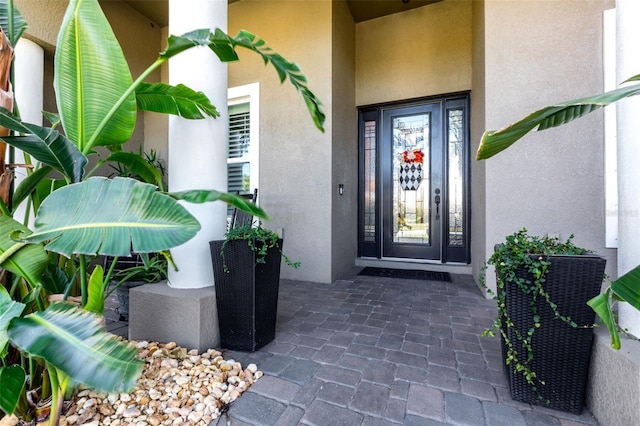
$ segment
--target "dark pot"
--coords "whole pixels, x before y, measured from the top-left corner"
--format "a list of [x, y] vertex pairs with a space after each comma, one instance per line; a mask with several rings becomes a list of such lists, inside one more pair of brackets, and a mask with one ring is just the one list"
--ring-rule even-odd
[[143, 281], [128, 281], [121, 284], [116, 290], [116, 294], [119, 305], [117, 309], [119, 316], [120, 321], [128, 321], [129, 315], [129, 290], [132, 288], [147, 284]]
[[[544, 384], [538, 386], [539, 395], [527, 382], [522, 373], [515, 371], [515, 365], [511, 364], [506, 367], [512, 399], [577, 414], [582, 410], [589, 368], [593, 335], [593, 328], [575, 328], [555, 317], [553, 310], [543, 300], [537, 300], [536, 305], [542, 327], [536, 330], [532, 339], [533, 357], [531, 369]], [[569, 317], [580, 326], [594, 324], [595, 312], [585, 303], [600, 293], [604, 275], [606, 260], [600, 257], [591, 255], [573, 256], [558, 256], [551, 256], [549, 268], [543, 288], [549, 293], [551, 301], [557, 304], [557, 312], [564, 316]], [[506, 304], [508, 313], [518, 331], [524, 335], [534, 324], [529, 295], [525, 295], [514, 285], [506, 284]], [[520, 349], [513, 329], [507, 329], [508, 338]], [[521, 268], [516, 275], [533, 280], [532, 274]], [[519, 350], [519, 356], [526, 356], [526, 352]], [[503, 343], [503, 359], [505, 355], [505, 348]]]
[[[282, 246], [282, 239], [278, 239], [278, 247], [271, 248], [266, 252], [265, 263], [256, 263], [257, 254], [251, 250], [246, 241], [239, 240], [229, 241], [225, 246], [223, 259], [221, 251], [224, 241], [210, 241], [210, 247], [214, 273], [221, 346], [228, 349], [243, 351], [255, 351], [273, 340], [275, 335], [281, 259], [281, 251], [277, 248]], [[229, 272], [224, 271], [225, 263]]]

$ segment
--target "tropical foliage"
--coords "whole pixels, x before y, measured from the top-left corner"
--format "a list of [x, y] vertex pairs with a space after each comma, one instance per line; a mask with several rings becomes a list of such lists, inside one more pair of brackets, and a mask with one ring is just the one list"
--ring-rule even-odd
[[[533, 130], [543, 130], [563, 125], [573, 121], [589, 113], [626, 98], [640, 94], [640, 82], [597, 95], [561, 103], [545, 107], [512, 124], [500, 130], [489, 130], [484, 133], [476, 156], [477, 160], [485, 160], [497, 154], [506, 149]], [[610, 286], [600, 295], [588, 302], [606, 326], [611, 335], [611, 346], [620, 349], [620, 341], [618, 333], [618, 327], [613, 312], [613, 305], [615, 301], [620, 300], [627, 302], [640, 311], [640, 264], [633, 269], [612, 282]], [[640, 81], [640, 74], [628, 79], [625, 83]]]
[[[132, 136], [138, 111], [151, 111], [178, 115], [187, 119], [200, 119], [219, 115], [206, 96], [185, 86], [144, 82], [150, 73], [174, 56], [193, 47], [209, 48], [222, 62], [238, 60], [236, 48], [245, 48], [255, 52], [276, 69], [281, 81], [288, 80], [302, 96], [316, 126], [322, 131], [325, 117], [300, 68], [270, 49], [263, 40], [244, 30], [233, 38], [220, 30], [202, 29], [168, 39], [167, 49], [134, 81], [121, 48], [97, 0], [70, 0], [58, 37], [53, 73], [58, 114], [46, 113], [52, 127], [25, 123], [12, 111], [0, 108], [0, 125], [12, 131], [14, 135], [1, 138], [6, 144], [24, 151], [26, 158], [34, 161], [26, 179], [14, 190], [11, 203], [0, 203], [0, 264], [4, 270], [0, 293], [0, 409], [30, 421], [34, 414], [34, 400], [52, 397], [50, 424], [57, 424], [64, 399], [79, 382], [108, 392], [132, 388], [141, 367], [134, 350], [105, 331], [99, 315], [104, 305], [104, 291], [112, 273], [99, 266], [90, 271], [90, 262], [100, 255], [127, 256], [132, 251], [142, 253], [166, 251], [192, 238], [200, 229], [199, 223], [178, 201], [200, 203], [221, 200], [265, 219], [264, 211], [236, 196], [212, 190], [194, 190], [177, 193], [162, 192], [161, 181], [154, 181], [159, 187], [126, 177], [108, 178], [92, 176], [95, 170], [85, 171], [89, 156], [97, 155], [95, 147], [105, 146], [113, 153], [107, 160], [129, 165], [142, 163], [121, 152], [122, 146]], [[0, 24], [14, 46], [27, 25], [10, 1], [0, 1]], [[32, 230], [12, 217], [16, 206], [24, 203], [36, 215]], [[62, 302], [52, 302], [52, 294], [62, 294]]]

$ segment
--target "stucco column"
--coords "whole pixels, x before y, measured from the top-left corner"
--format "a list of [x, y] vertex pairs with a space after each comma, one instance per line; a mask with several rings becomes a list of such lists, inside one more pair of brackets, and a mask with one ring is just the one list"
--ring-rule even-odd
[[[640, 197], [637, 192], [640, 181], [640, 168], [637, 163], [640, 156], [640, 145], [637, 140], [640, 133], [640, 98], [634, 97], [618, 103], [617, 108], [618, 183], [619, 215], [618, 275], [622, 275], [640, 264]], [[640, 56], [637, 51], [640, 40], [640, 3], [636, 0], [616, 0], [617, 53], [617, 80], [621, 82], [640, 72]], [[621, 303], [619, 318], [620, 327], [629, 329], [634, 336], [640, 336], [640, 312], [625, 303]]]
[[[42, 112], [43, 108], [44, 62], [44, 50], [37, 44], [22, 37], [14, 48], [14, 99], [19, 109], [22, 120], [26, 122], [41, 125], [43, 120]], [[18, 167], [15, 171], [15, 188], [26, 178], [26, 170]], [[16, 211], [14, 218], [22, 223], [25, 213], [25, 204], [23, 203]], [[24, 164], [24, 157], [21, 150], [15, 149], [14, 163]]]
[[[227, 135], [227, 66], [219, 61], [209, 48], [193, 48], [169, 60], [169, 82], [173, 85], [181, 83], [206, 94], [222, 115], [218, 119], [188, 120], [173, 116], [169, 120], [169, 187], [172, 192], [190, 189], [214, 189], [226, 191], [227, 185], [226, 171]], [[187, 243], [171, 251], [179, 268], [179, 272], [169, 271], [170, 286], [176, 288], [197, 288], [213, 286], [213, 275], [208, 242], [215, 239], [221, 239], [226, 229], [226, 204], [219, 202], [200, 204], [185, 204], [186, 208], [198, 219], [202, 227], [197, 236]], [[169, 33], [178, 35], [200, 28], [220, 28], [227, 31], [227, 0], [169, 0]]]

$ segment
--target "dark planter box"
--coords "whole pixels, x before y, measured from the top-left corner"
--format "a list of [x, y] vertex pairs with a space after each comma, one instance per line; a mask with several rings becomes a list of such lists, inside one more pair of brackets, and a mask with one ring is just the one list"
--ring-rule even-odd
[[[220, 330], [221, 346], [228, 349], [243, 351], [255, 351], [273, 340], [275, 336], [281, 257], [280, 250], [276, 247], [269, 249], [265, 258], [265, 263], [256, 263], [257, 254], [252, 251], [246, 241], [229, 241], [225, 247], [224, 260], [229, 272], [224, 272], [223, 258], [220, 253], [224, 241], [211, 241], [210, 246], [215, 282], [218, 318]], [[278, 247], [282, 247], [282, 239], [278, 239]]]
[[[513, 364], [506, 366], [511, 395], [514, 400], [538, 405], [577, 414], [582, 411], [590, 361], [593, 333], [593, 328], [574, 328], [560, 319], [556, 319], [553, 311], [543, 300], [537, 300], [536, 305], [540, 318], [541, 327], [536, 330], [532, 339], [533, 357], [531, 368], [545, 384], [537, 386], [539, 394], [534, 391], [520, 372], [516, 372]], [[551, 262], [543, 288], [549, 293], [551, 301], [557, 304], [557, 311], [562, 315], [570, 318], [580, 326], [594, 324], [595, 312], [585, 303], [600, 293], [604, 275], [606, 260], [600, 257], [591, 255], [573, 256], [558, 256], [551, 256]], [[530, 303], [530, 297], [524, 294], [514, 285], [507, 284], [507, 312], [519, 332], [525, 334], [534, 324]], [[514, 330], [508, 329], [507, 335], [515, 345], [520, 357], [526, 357], [526, 352], [518, 345]], [[522, 269], [517, 272], [518, 276], [533, 280], [532, 274]], [[505, 360], [506, 350], [503, 341], [503, 356]]]

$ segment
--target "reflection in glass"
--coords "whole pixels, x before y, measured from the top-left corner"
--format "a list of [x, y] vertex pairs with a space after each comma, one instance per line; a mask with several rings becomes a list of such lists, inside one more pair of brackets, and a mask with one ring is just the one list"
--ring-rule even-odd
[[464, 246], [464, 236], [463, 183], [464, 154], [463, 133], [463, 113], [462, 109], [453, 109], [448, 111], [449, 142], [448, 151], [448, 169], [449, 173], [448, 177], [449, 191], [449, 233], [448, 242], [449, 246]]
[[[430, 244], [430, 225], [428, 204], [430, 183], [429, 179], [430, 149], [430, 114], [419, 114], [393, 118], [392, 123], [393, 169], [393, 242], [424, 244]], [[406, 179], [411, 179], [412, 185], [406, 186]]]

